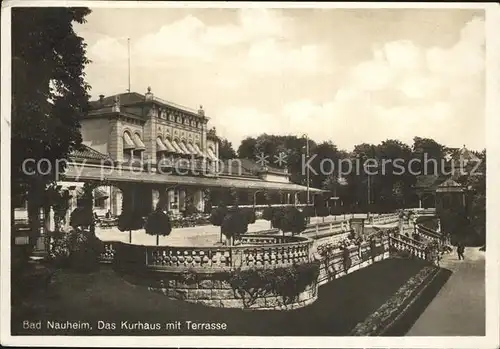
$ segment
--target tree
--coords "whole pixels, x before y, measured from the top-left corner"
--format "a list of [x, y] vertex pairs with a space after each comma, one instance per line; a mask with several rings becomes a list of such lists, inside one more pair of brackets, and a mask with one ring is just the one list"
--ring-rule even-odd
[[[28, 192], [28, 213], [31, 231], [31, 239], [35, 238], [40, 226], [39, 213], [43, 203], [46, 187], [57, 179], [57, 175], [64, 170], [65, 162], [71, 152], [81, 144], [80, 119], [88, 110], [89, 86], [84, 79], [84, 67], [89, 61], [86, 57], [86, 45], [81, 37], [77, 36], [73, 29], [73, 22], [84, 23], [86, 17], [91, 11], [87, 8], [55, 7], [20, 7], [12, 9], [12, 143], [11, 165], [12, 197]], [[25, 159], [30, 159], [30, 163], [25, 163]]]
[[221, 227], [221, 241], [223, 234], [231, 245], [233, 239], [247, 232], [248, 230], [248, 224], [255, 221], [255, 215], [253, 210], [242, 209], [236, 206], [229, 208], [223, 205], [222, 205], [211, 211], [210, 221], [213, 225]]
[[249, 217], [243, 210], [237, 207], [231, 207], [227, 212], [222, 221], [221, 228], [221, 232], [226, 238], [230, 245], [233, 245], [233, 241], [235, 237], [238, 237], [244, 234], [248, 231]]
[[118, 229], [123, 232], [124, 231], [129, 231], [129, 243], [132, 243], [132, 231], [139, 230], [144, 227], [144, 220], [141, 213], [134, 210], [135, 211], [129, 212], [123, 212], [118, 218]]
[[156, 235], [156, 245], [159, 246], [159, 236], [168, 236], [171, 232], [172, 228], [171, 224], [170, 219], [167, 213], [165, 212], [159, 207], [148, 216], [145, 226], [145, 230], [148, 235]]
[[273, 221], [273, 226], [278, 229], [282, 230], [284, 236], [286, 232], [290, 232], [294, 235], [298, 234], [305, 230], [307, 226], [307, 218], [305, 214], [295, 207], [279, 207], [274, 210]]
[[235, 150], [234, 150], [231, 142], [224, 138], [221, 138], [221, 140], [219, 146], [219, 157], [222, 161], [223, 160], [233, 159], [237, 157]]

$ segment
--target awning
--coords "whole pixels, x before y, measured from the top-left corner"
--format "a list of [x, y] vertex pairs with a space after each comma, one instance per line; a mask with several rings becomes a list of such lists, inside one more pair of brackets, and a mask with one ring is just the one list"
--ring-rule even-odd
[[136, 146], [132, 140], [129, 133], [125, 132], [123, 136], [123, 148], [124, 150], [135, 149]]
[[166, 152], [167, 150], [167, 148], [160, 138], [157, 138], [156, 141], [157, 148], [157, 152]]
[[136, 150], [145, 150], [146, 148], [144, 144], [140, 138], [140, 137], [137, 133], [135, 134], [134, 135], [134, 142], [136, 146]]
[[172, 153], [176, 153], [177, 152], [176, 150], [168, 138], [165, 138], [163, 142], [166, 147], [168, 152]]
[[213, 148], [208, 148], [207, 153], [208, 157], [212, 160], [215, 161], [219, 160], [218, 159], [215, 155], [212, 149]]
[[203, 157], [204, 155], [203, 153], [197, 144], [194, 144], [193, 146], [196, 151], [198, 154], [198, 155]]
[[196, 156], [199, 156], [198, 152], [196, 150], [191, 143], [187, 143], [186, 146], [187, 148], [191, 153], [192, 154]]
[[178, 143], [182, 151], [186, 154], [191, 155], [191, 153], [187, 148], [184, 142], [182, 142], [182, 141]]
[[93, 196], [94, 194], [94, 199], [107, 199], [109, 197], [108, 193], [104, 190], [100, 188], [96, 188], [94, 191]]
[[176, 153], [183, 154], [185, 154], [183, 150], [180, 147], [178, 143], [174, 140], [172, 140], [171, 143], [173, 147], [174, 148]]

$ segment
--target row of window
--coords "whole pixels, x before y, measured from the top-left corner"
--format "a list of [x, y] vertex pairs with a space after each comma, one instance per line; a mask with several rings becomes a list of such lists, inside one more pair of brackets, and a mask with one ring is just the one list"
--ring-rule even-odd
[[[218, 159], [213, 148], [209, 147], [207, 151], [203, 151], [198, 143], [187, 142], [174, 139], [164, 138], [158, 137], [156, 140], [157, 152], [159, 153], [176, 154], [207, 158], [213, 161], [217, 161]], [[141, 159], [142, 153], [146, 148], [139, 134], [135, 133], [132, 135], [126, 130], [123, 135], [123, 147], [124, 157], [127, 159]]]

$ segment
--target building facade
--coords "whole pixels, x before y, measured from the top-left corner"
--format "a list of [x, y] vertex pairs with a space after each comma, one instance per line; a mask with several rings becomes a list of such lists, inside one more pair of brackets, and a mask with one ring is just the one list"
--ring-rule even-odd
[[256, 204], [263, 192], [280, 193], [276, 203], [299, 204], [299, 192], [321, 193], [321, 190], [291, 183], [287, 171], [266, 166], [260, 166], [254, 161], [246, 159], [219, 160], [219, 139], [214, 128], [208, 128], [209, 119], [201, 105], [197, 111], [157, 98], [148, 87], [146, 94], [131, 92], [106, 97], [101, 95], [97, 101], [91, 101], [89, 114], [80, 122], [84, 148], [73, 153], [71, 157], [72, 162], [64, 175], [62, 186], [74, 191], [72, 207], [78, 204], [77, 198], [85, 181], [98, 179], [108, 183], [94, 189], [94, 210], [99, 216], [109, 212], [113, 215], [120, 215], [125, 200], [136, 208], [141, 207], [145, 215], [154, 209], [160, 199], [167, 203], [167, 209], [174, 215], [182, 214], [189, 205], [199, 212], [206, 211], [206, 202], [220, 202], [232, 188], [236, 192], [240, 203]]

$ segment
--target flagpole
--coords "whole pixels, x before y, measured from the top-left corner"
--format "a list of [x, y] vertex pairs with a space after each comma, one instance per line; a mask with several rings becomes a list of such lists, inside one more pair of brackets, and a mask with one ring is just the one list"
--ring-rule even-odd
[[131, 90], [131, 77], [130, 79], [131, 74], [130, 69], [131, 69], [130, 64], [130, 38], [127, 39], [128, 49], [128, 90], [127, 90], [130, 94]]

